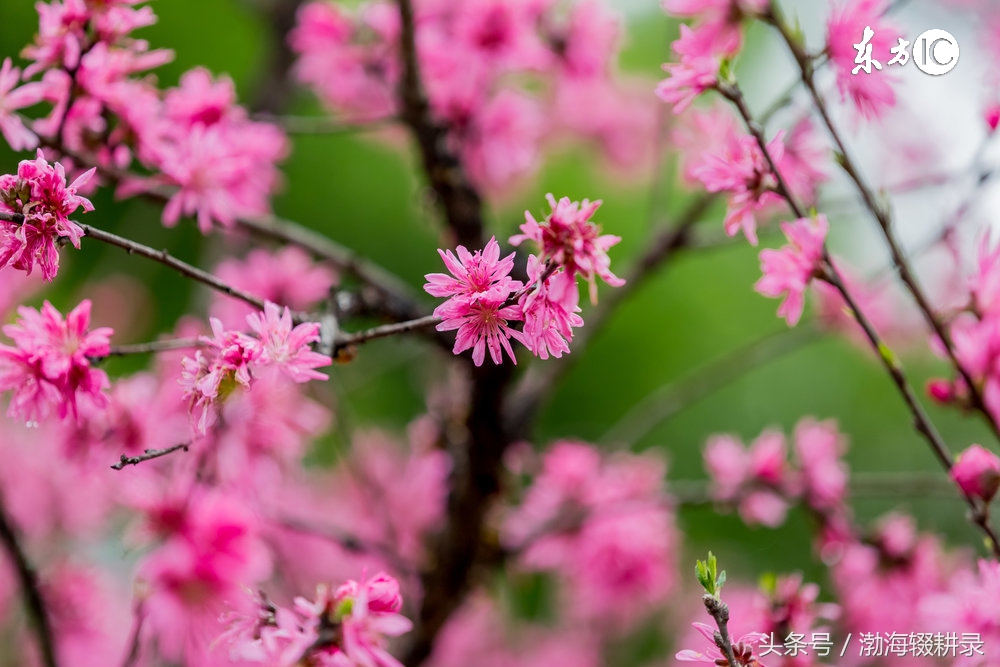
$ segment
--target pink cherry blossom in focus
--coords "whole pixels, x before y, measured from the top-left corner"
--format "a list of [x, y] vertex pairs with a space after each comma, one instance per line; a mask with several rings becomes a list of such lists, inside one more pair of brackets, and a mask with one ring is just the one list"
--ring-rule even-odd
[[790, 243], [778, 250], [764, 249], [760, 254], [762, 277], [755, 285], [755, 290], [765, 296], [774, 298], [785, 296], [777, 314], [784, 318], [791, 327], [797, 324], [803, 312], [805, 291], [821, 266], [824, 255], [828, 223], [825, 216], [819, 214], [815, 219], [803, 218], [791, 223], [782, 223], [782, 230]]
[[226, 399], [237, 385], [249, 388], [253, 378], [249, 365], [261, 356], [261, 348], [257, 339], [239, 332], [225, 330], [220, 321], [213, 318], [211, 322], [213, 337], [202, 336], [201, 340], [206, 346], [205, 351], [198, 350], [193, 358], [185, 357], [182, 361], [182, 373], [179, 381], [186, 399], [190, 401], [192, 413], [199, 432], [204, 433], [214, 420], [213, 405]]
[[521, 234], [510, 237], [510, 242], [516, 247], [526, 240], [534, 241], [541, 250], [540, 260], [551, 261], [564, 268], [571, 277], [578, 274], [590, 283], [591, 302], [596, 303], [597, 297], [596, 277], [600, 277], [606, 283], [614, 287], [624, 285], [625, 281], [611, 273], [608, 250], [621, 241], [621, 237], [609, 234], [601, 235], [600, 230], [591, 220], [602, 201], [591, 202], [587, 199], [577, 203], [564, 196], [557, 202], [553, 194], [548, 194], [547, 198], [552, 212], [541, 222], [535, 220], [529, 211], [525, 212], [526, 223], [520, 226]]
[[0, 175], [0, 211], [24, 215], [23, 224], [0, 221], [0, 266], [9, 266], [30, 274], [37, 263], [45, 280], [51, 281], [58, 272], [59, 258], [57, 243], [63, 238], [79, 249], [84, 230], [68, 218], [78, 210], [93, 211], [93, 206], [89, 200], [78, 195], [77, 191], [87, 183], [94, 174], [95, 168], [85, 172], [71, 184], [67, 185], [65, 172], [61, 163], [49, 164], [40, 148], [35, 160], [24, 160], [19, 164], [17, 175]]
[[978, 445], [972, 445], [961, 453], [956, 459], [950, 473], [951, 477], [966, 494], [988, 502], [995, 496], [1000, 485], [1000, 457]]
[[513, 252], [501, 260], [499, 245], [493, 237], [483, 250], [470, 253], [463, 245], [457, 248], [457, 257], [450, 251], [438, 250], [450, 274], [427, 274], [424, 289], [433, 296], [450, 298], [435, 309], [434, 314], [444, 320], [436, 326], [439, 331], [458, 330], [453, 351], [458, 354], [472, 348], [474, 363], [478, 366], [484, 362], [487, 349], [493, 362], [500, 365], [504, 350], [514, 363], [517, 363], [509, 339], [522, 340], [522, 334], [508, 326], [508, 321], [521, 319], [519, 308], [505, 304], [508, 298], [523, 285], [509, 276], [513, 266]]
[[569, 344], [573, 337], [572, 328], [583, 326], [584, 321], [578, 314], [579, 291], [575, 280], [566, 270], [558, 270], [541, 283], [545, 270], [537, 256], [530, 255], [527, 267], [528, 283], [535, 286], [524, 293], [519, 302], [524, 321], [523, 334], [524, 343], [535, 355], [544, 360], [551, 356], [558, 358], [569, 351]]
[[287, 306], [283, 310], [272, 302], [267, 302], [263, 313], [247, 315], [247, 322], [260, 341], [260, 364], [265, 365], [274, 365], [296, 382], [306, 382], [312, 379], [324, 380], [328, 377], [314, 368], [330, 365], [333, 361], [327, 356], [312, 350], [310, 345], [320, 340], [320, 324], [311, 322], [299, 324], [293, 328], [291, 312]]
[[0, 391], [13, 390], [13, 397], [8, 408], [8, 415], [36, 423], [54, 411], [62, 418], [78, 415], [78, 400], [82, 398], [101, 408], [107, 403], [105, 392], [110, 384], [104, 371], [92, 367], [91, 359], [105, 357], [109, 353], [111, 328], [89, 329], [91, 302], [85, 299], [65, 319], [47, 300], [40, 311], [23, 306], [18, 309], [20, 317], [16, 323], [3, 327], [3, 332], [14, 341], [14, 346], [0, 344]]

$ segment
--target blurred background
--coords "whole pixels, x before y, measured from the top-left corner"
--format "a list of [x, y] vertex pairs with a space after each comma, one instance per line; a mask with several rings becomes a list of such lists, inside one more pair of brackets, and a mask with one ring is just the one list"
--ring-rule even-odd
[[[710, 433], [733, 433], [748, 441], [770, 426], [789, 432], [801, 417], [834, 418], [849, 437], [852, 474], [938, 471], [936, 461], [913, 429], [899, 396], [871, 353], [838, 335], [783, 334], [787, 325], [775, 315], [777, 303], [752, 291], [759, 274], [758, 251], [739, 239], [726, 243], [722, 231], [723, 205], [716, 204], [698, 226], [712, 242], [681, 253], [627, 301], [573, 367], [544, 408], [533, 440], [540, 445], [556, 438], [574, 438], [637, 451], [656, 449], [668, 458], [670, 479], [704, 480], [701, 449]], [[285, 186], [274, 202], [275, 213], [320, 231], [391, 269], [419, 289], [425, 273], [440, 270], [441, 225], [420, 178], [412, 148], [401, 133], [292, 134], [293, 152], [284, 164]], [[491, 231], [503, 240], [513, 234], [528, 209], [537, 216], [546, 213], [545, 194], [604, 200], [595, 220], [624, 241], [611, 251], [613, 269], [621, 276], [642, 248], [648, 229], [669, 225], [696, 193], [682, 186], [664, 123], [672, 122], [670, 110], [657, 107], [661, 128], [648, 139], [663, 152], [660, 166], [625, 173], [608, 166], [590, 145], [560, 146], [549, 152], [537, 176], [488, 203]], [[205, 317], [206, 294], [162, 267], [105, 246], [85, 244], [85, 252], [63, 254], [64, 267], [55, 283], [41, 295], [63, 310], [86, 296], [95, 299], [95, 324], [115, 323], [119, 342], [146, 341], [171, 330], [183, 314]], [[162, 0], [153, 4], [160, 22], [139, 33], [154, 46], [174, 49], [176, 60], [156, 71], [162, 85], [175, 85], [182, 72], [197, 65], [233, 77], [242, 102], [253, 100], [276, 44], [270, 21], [254, 2], [235, 0]], [[424, 409], [424, 388], [442, 359], [416, 339], [397, 338], [368, 345], [353, 363], [336, 367], [330, 389], [337, 393], [339, 429], [316, 453], [317, 462], [336, 456], [345, 432], [366, 424], [400, 430]], [[765, 571], [802, 571], [814, 581], [824, 572], [811, 554], [808, 517], [795, 511], [781, 530], [747, 529], [734, 515], [721, 515], [710, 507], [688, 507], [679, 512], [689, 560], [709, 549], [724, 555], [729, 576], [753, 581]], [[979, 71], [970, 45], [953, 77], [930, 82], [912, 67], [905, 69], [904, 107], [927, 111], [926, 99], [955, 105], [955, 114], [930, 108], [927, 127], [953, 148], [934, 166], [965, 165], [983, 134], [967, 108]], [[230, 251], [218, 239], [204, 238], [190, 221], [166, 230], [156, 207], [138, 199], [119, 204], [103, 189], [86, 221], [205, 266]], [[620, 2], [628, 27], [620, 68], [647, 81], [650, 98], [678, 29], [653, 0]], [[829, 191], [833, 247], [865, 270], [881, 265], [885, 254], [873, 226], [836, 178]], [[955, 543], [976, 544], [979, 539], [964, 520], [964, 504], [919, 493], [907, 498], [857, 498], [854, 506], [863, 520], [898, 506], [915, 514], [922, 528], [946, 534]], [[794, 79], [787, 59], [763, 28], [754, 27], [739, 71], [752, 105], [762, 109]], [[939, 223], [955, 196], [938, 192], [914, 195], [896, 202], [903, 236], [913, 242]], [[37, 30], [37, 14], [30, 0], [0, 2], [0, 58], [16, 56]], [[929, 406], [932, 416], [956, 451], [987, 436], [977, 419]], [[902, 356], [918, 387], [930, 376], [946, 374], [946, 366], [920, 345]], [[324, 113], [307, 91], [295, 88], [283, 111], [303, 117]], [[942, 17], [912, 3], [901, 16], [907, 26], [945, 27]], [[814, 3], [800, 2], [798, 8], [809, 36], [819, 35], [823, 26]], [[663, 418], [640, 424], [629, 414], [638, 405], [661, 405], [670, 400]], [[128, 358], [109, 365], [111, 374], [131, 373], [148, 360]], [[0, 171], [11, 172], [22, 157], [0, 147]], [[847, 123], [856, 146], [876, 130]], [[877, 177], [890, 177], [879, 157], [865, 156]], [[934, 265], [920, 265], [933, 284]], [[523, 359], [517, 372], [541, 361]], [[962, 24], [952, 30], [962, 40]]]

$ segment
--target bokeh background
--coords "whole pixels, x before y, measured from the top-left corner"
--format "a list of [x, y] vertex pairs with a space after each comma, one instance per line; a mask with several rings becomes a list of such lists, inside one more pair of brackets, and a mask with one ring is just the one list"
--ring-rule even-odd
[[[580, 358], [544, 408], [533, 440], [541, 445], [555, 438], [572, 437], [637, 451], [655, 449], [667, 455], [671, 479], [702, 480], [701, 448], [710, 433], [731, 432], [749, 440], [770, 426], [789, 431], [801, 417], [834, 418], [850, 439], [849, 461], [854, 473], [937, 471], [936, 461], [911, 426], [904, 406], [872, 354], [836, 335], [777, 337], [779, 352], [699, 400], [682, 392], [678, 410], [633, 441], [616, 441], [607, 434], [640, 402], [719, 360], [741, 357], [749, 344], [788, 328], [774, 315], [777, 303], [757, 295], [752, 287], [759, 275], [757, 250], [741, 242], [682, 252], [621, 307], [615, 318]], [[286, 184], [274, 203], [276, 213], [318, 230], [393, 270], [419, 289], [424, 274], [439, 269], [440, 224], [420, 178], [411, 148], [401, 135], [373, 140], [361, 133], [292, 136], [293, 152], [284, 165]], [[590, 146], [563, 147], [549, 155], [538, 176], [489, 206], [491, 230], [506, 239], [522, 221], [525, 208], [541, 215], [546, 193], [604, 200], [596, 220], [624, 241], [610, 253], [620, 276], [640, 250], [649, 228], [667, 225], [695, 194], [681, 187], [669, 143], [665, 141], [663, 167], [641, 173], [615, 174]], [[58, 281], [40, 296], [65, 309], [85, 297], [95, 298], [97, 324], [113, 319], [126, 334], [116, 342], [143, 341], [171, 330], [181, 315], [204, 316], [207, 294], [158, 265], [125, 255], [117, 249], [86, 243], [84, 253], [65, 253]], [[140, 33], [155, 46], [175, 49], [176, 60], [156, 72], [162, 83], [173, 86], [183, 71], [198, 65], [233, 77], [242, 100], [252, 100], [275, 43], [270, 26], [253, 2], [237, 0], [161, 0], [154, 4], [160, 23]], [[424, 387], [443, 359], [417, 340], [391, 339], [368, 345], [352, 364], [336, 367], [329, 391], [337, 392], [339, 431], [319, 445], [317, 463], [335, 457], [349, 429], [371, 424], [400, 430], [424, 408]], [[736, 518], [703, 506], [680, 510], [689, 561], [709, 548], [722, 555], [730, 576], [753, 581], [766, 571], [804, 571], [809, 579], [821, 579], [823, 571], [810, 552], [808, 519], [796, 510], [781, 530], [748, 529]], [[220, 240], [202, 237], [190, 221], [166, 230], [154, 205], [141, 201], [115, 202], [111, 192], [101, 190], [86, 221], [169, 251], [186, 260], [209, 265], [231, 250]], [[625, 72], [648, 77], [650, 97], [677, 30], [654, 1], [621, 3], [627, 17], [627, 41], [619, 64]], [[954, 543], [976, 544], [979, 539], [963, 519], [963, 503], [919, 494], [909, 498], [858, 498], [854, 504], [860, 518], [870, 518], [895, 507], [914, 512], [922, 528], [946, 534]], [[830, 194], [833, 247], [865, 267], [877, 266], [885, 256], [871, 225], [836, 181]], [[763, 30], [754, 28], [740, 69], [752, 103], [761, 109], [793, 78], [787, 61]], [[30, 0], [0, 1], [0, 58], [15, 56], [35, 32], [37, 15]], [[946, 192], [899, 201], [904, 238], [933, 226], [953, 196]], [[977, 420], [930, 406], [930, 413], [956, 451], [986, 436]], [[903, 359], [918, 385], [946, 368], [924, 349], [904, 352]], [[903, 103], [919, 109], [926, 98], [967, 89], [976, 76], [971, 67], [934, 91], [918, 88]], [[981, 133], [977, 127], [950, 139], [955, 150], [943, 158], [962, 165]], [[307, 91], [300, 89], [287, 101], [286, 112], [307, 116], [323, 113]], [[903, 15], [908, 25], [943, 26], [936, 15], [914, 5]], [[723, 207], [716, 205], [698, 226], [721, 240]], [[815, 3], [799, 3], [807, 30], [821, 29]], [[109, 365], [112, 374], [127, 374], [148, 360], [128, 358]], [[21, 157], [0, 146], [0, 171], [11, 172]], [[850, 133], [860, 146], [871, 129], [850, 127]]]

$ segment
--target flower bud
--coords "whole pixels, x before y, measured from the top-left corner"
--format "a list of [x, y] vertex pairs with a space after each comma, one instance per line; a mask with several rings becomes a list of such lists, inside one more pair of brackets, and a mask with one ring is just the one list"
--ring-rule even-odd
[[959, 455], [951, 471], [951, 476], [963, 491], [969, 495], [989, 502], [1000, 487], [1000, 458], [979, 445], [973, 445]]

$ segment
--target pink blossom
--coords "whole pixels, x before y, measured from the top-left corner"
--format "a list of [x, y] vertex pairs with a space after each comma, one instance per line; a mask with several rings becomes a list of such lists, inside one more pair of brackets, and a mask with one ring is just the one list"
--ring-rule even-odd
[[293, 328], [291, 313], [287, 306], [282, 310], [275, 304], [267, 301], [264, 312], [247, 315], [247, 322], [253, 332], [258, 336], [260, 343], [260, 361], [262, 365], [274, 364], [296, 382], [306, 382], [312, 379], [326, 380], [327, 376], [315, 370], [317, 367], [330, 365], [332, 361], [329, 357], [312, 350], [309, 345], [320, 340], [318, 323], [302, 323]]
[[581, 203], [572, 201], [566, 196], [557, 201], [551, 193], [547, 197], [552, 211], [542, 222], [536, 221], [529, 211], [525, 212], [526, 223], [520, 226], [522, 233], [511, 237], [510, 242], [516, 246], [527, 240], [534, 241], [541, 250], [540, 260], [551, 261], [564, 268], [571, 278], [578, 274], [590, 283], [591, 300], [596, 303], [597, 291], [595, 279], [599, 277], [606, 283], [614, 287], [624, 285], [625, 281], [611, 273], [608, 249], [620, 242], [621, 238], [613, 235], [600, 235], [600, 229], [590, 220], [602, 202], [585, 200]]
[[[721, 651], [715, 644], [714, 635], [716, 629], [704, 623], [695, 622], [691, 625], [709, 642], [709, 646], [702, 652], [686, 649], [678, 652], [675, 657], [679, 661], [715, 664], [723, 664], [729, 661], [723, 655]], [[742, 667], [765, 667], [754, 655], [754, 651], [769, 637], [759, 632], [752, 632], [742, 636], [733, 643], [733, 651], [738, 665]]]
[[986, 502], [990, 501], [1000, 487], [1000, 459], [996, 455], [979, 445], [972, 445], [961, 453], [955, 461], [950, 473], [951, 477], [955, 481], [965, 494], [978, 498]]
[[683, 18], [697, 18], [700, 29], [706, 33], [706, 39], [714, 52], [730, 56], [736, 55], [742, 44], [740, 25], [745, 15], [762, 13], [767, 6], [767, 0], [661, 0], [661, 6], [669, 14]]
[[583, 326], [584, 320], [577, 314], [581, 310], [578, 306], [579, 294], [576, 282], [566, 270], [558, 270], [540, 284], [539, 279], [545, 274], [545, 268], [535, 255], [530, 255], [527, 264], [528, 284], [534, 286], [524, 293], [519, 302], [524, 322], [523, 333], [524, 343], [535, 355], [544, 360], [550, 355], [558, 358], [569, 350], [569, 343], [573, 337], [572, 328]]
[[35, 159], [22, 161], [19, 165], [17, 175], [0, 175], [0, 210], [24, 215], [24, 223], [0, 222], [0, 266], [7, 265], [30, 274], [36, 264], [41, 268], [44, 279], [50, 282], [58, 272], [59, 258], [57, 243], [62, 238], [68, 239], [75, 248], [79, 248], [84, 231], [80, 226], [70, 220], [69, 216], [81, 208], [85, 211], [93, 211], [93, 206], [89, 200], [77, 194], [78, 189], [84, 186], [94, 174], [94, 169], [88, 170], [67, 187], [65, 172], [61, 163], [48, 164], [40, 148]]
[[53, 408], [62, 419], [71, 414], [78, 417], [78, 400], [82, 397], [99, 407], [106, 405], [105, 391], [109, 385], [107, 374], [91, 366], [91, 359], [108, 356], [112, 331], [106, 327], [88, 331], [91, 303], [85, 299], [65, 319], [47, 300], [40, 311], [23, 306], [18, 309], [20, 318], [15, 324], [3, 326], [3, 332], [15, 342], [13, 347], [0, 344], [0, 390], [14, 390], [14, 396], [7, 411], [10, 416], [18, 416], [30, 422], [37, 422], [47, 416]]
[[474, 182], [492, 191], [497, 191], [512, 183], [518, 177], [527, 174], [537, 168], [540, 162], [540, 145], [546, 129], [547, 119], [541, 106], [535, 98], [505, 89], [485, 102], [477, 112], [475, 125], [462, 134], [460, 142], [463, 159]]
[[794, 434], [794, 447], [802, 481], [802, 492], [807, 503], [813, 508], [820, 511], [828, 511], [841, 506], [844, 502], [847, 494], [848, 470], [843, 460], [843, 455], [846, 448], [843, 437], [838, 431], [833, 421], [819, 422], [807, 418], [797, 423]]
[[209, 628], [213, 627], [226, 602], [233, 605], [245, 600], [243, 588], [257, 584], [267, 577], [271, 569], [270, 554], [259, 536], [257, 519], [238, 498], [217, 490], [197, 490], [178, 497], [171, 496], [147, 510], [166, 541], [147, 555], [139, 565], [139, 575], [150, 589], [144, 604], [148, 622], [155, 631], [162, 654], [169, 659], [186, 661], [184, 657], [199, 658], [205, 655], [212, 638]]
[[18, 87], [20, 72], [19, 68], [14, 67], [10, 58], [6, 58], [0, 68], [0, 133], [14, 151], [36, 148], [38, 141], [37, 136], [25, 126], [22, 118], [15, 112], [19, 109], [29, 107], [41, 101], [44, 96], [44, 90], [41, 84], [31, 83]]
[[190, 401], [193, 416], [198, 411], [197, 428], [203, 434], [214, 418], [211, 408], [219, 402], [223, 402], [238, 385], [249, 388], [253, 379], [250, 364], [260, 358], [262, 350], [258, 340], [240, 332], [225, 330], [221, 321], [211, 318], [213, 337], [202, 336], [201, 340], [207, 347], [205, 352], [198, 350], [193, 358], [185, 357], [182, 362], [182, 373], [179, 381], [186, 399]]
[[631, 627], [645, 612], [665, 601], [676, 585], [670, 570], [675, 554], [674, 518], [662, 494], [663, 462], [651, 456], [625, 455], [604, 459], [594, 447], [581, 442], [561, 441], [554, 443], [543, 456], [542, 469], [527, 492], [522, 503], [505, 518], [501, 534], [504, 545], [521, 553], [518, 564], [530, 570], [553, 570], [565, 584], [563, 599], [574, 617], [581, 621], [599, 619], [620, 629]]
[[426, 275], [427, 283], [424, 288], [431, 296], [476, 300], [504, 301], [515, 291], [521, 287], [521, 283], [509, 277], [514, 265], [514, 252], [500, 260], [500, 249], [495, 237], [488, 242], [483, 250], [471, 253], [463, 246], [457, 247], [457, 257], [449, 250], [437, 250], [451, 275], [436, 273]]
[[[260, 249], [253, 250], [243, 259], [229, 259], [222, 262], [215, 268], [215, 274], [226, 283], [271, 302], [283, 304], [295, 311], [307, 311], [328, 298], [331, 286], [337, 283], [337, 274], [331, 268], [313, 261], [302, 249], [292, 246], [288, 246], [275, 251]], [[246, 316], [254, 312], [252, 307], [240, 301], [220, 295], [212, 304], [211, 313], [230, 328], [239, 328], [245, 321]]]
[[1000, 124], [1000, 103], [991, 103], [985, 110], [983, 114], [983, 118], [987, 126], [990, 133], [994, 133]]
[[863, 118], [870, 120], [879, 118], [886, 108], [894, 106], [896, 99], [891, 83], [894, 77], [886, 71], [866, 73], [862, 70], [855, 74], [857, 50], [853, 45], [862, 42], [866, 26], [874, 30], [874, 36], [871, 40], [873, 59], [886, 65], [891, 55], [889, 50], [897, 45], [897, 39], [902, 36], [894, 24], [884, 19], [889, 3], [885, 0], [846, 0], [832, 11], [828, 20], [826, 38], [827, 50], [837, 74], [837, 84], [843, 100], [849, 97]]
[[507, 322], [521, 319], [520, 308], [504, 305], [510, 295], [521, 287], [521, 283], [510, 278], [509, 274], [513, 267], [514, 253], [500, 260], [500, 250], [495, 238], [491, 238], [483, 250], [471, 254], [463, 245], [457, 248], [458, 258], [449, 251], [438, 250], [451, 275], [439, 274], [428, 274], [424, 290], [435, 296], [450, 298], [435, 309], [434, 314], [443, 320], [436, 326], [439, 331], [458, 330], [453, 352], [458, 354], [472, 348], [474, 363], [478, 366], [484, 362], [487, 348], [495, 365], [502, 363], [503, 350], [516, 363], [509, 339], [522, 340], [521, 333], [509, 327]]
[[700, 94], [717, 86], [720, 63], [713, 50], [713, 35], [703, 30], [696, 31], [685, 25], [680, 26], [680, 38], [672, 44], [674, 51], [680, 55], [680, 63], [663, 64], [663, 68], [670, 76], [657, 86], [656, 93], [663, 101], [673, 105], [675, 113], [682, 113]]
[[[729, 194], [728, 208], [724, 224], [726, 233], [731, 236], [741, 230], [752, 245], [757, 245], [756, 224], [755, 214], [769, 205], [781, 201], [781, 197], [773, 190], [777, 183], [766, 156], [760, 149], [755, 138], [749, 135], [738, 135], [734, 134], [719, 151], [705, 155], [701, 164], [690, 172], [701, 181], [709, 192], [725, 192]], [[768, 154], [776, 164], [780, 164], [784, 155], [783, 132], [779, 132], [767, 145]]]
[[[288, 34], [291, 47], [299, 56], [294, 72], [299, 81], [312, 86], [322, 101], [331, 107], [344, 110], [351, 118], [374, 119], [389, 116], [395, 108], [394, 88], [400, 69], [399, 60], [391, 46], [395, 36], [398, 12], [391, 24], [379, 19], [375, 6], [370, 6], [357, 17], [349, 15], [343, 7], [324, 1], [304, 3], [298, 12], [296, 27]], [[367, 46], [358, 38], [363, 35], [375, 42]]]
[[829, 150], [816, 135], [812, 122], [808, 117], [796, 124], [788, 134], [782, 157], [778, 164], [778, 168], [793, 195], [807, 202], [815, 202], [819, 185], [829, 178], [823, 167], [829, 157]]
[[[257, 600], [257, 611], [229, 615], [230, 623], [236, 622], [220, 638], [231, 643], [231, 655], [250, 661], [285, 667], [305, 663], [337, 667], [403, 667], [385, 648], [386, 638], [403, 635], [412, 628], [412, 623], [399, 613], [402, 605], [398, 582], [388, 574], [380, 573], [373, 578], [359, 582], [350, 580], [335, 590], [325, 585], [318, 586], [315, 600], [296, 598], [293, 609], [287, 609]], [[339, 628], [334, 639], [320, 641], [319, 630], [321, 626]]]
[[706, 468], [712, 480], [712, 497], [721, 502], [737, 504], [742, 519], [749, 524], [759, 524], [775, 527], [784, 521], [788, 506], [787, 496], [791, 492], [786, 460], [786, 445], [784, 435], [775, 431], [765, 431], [746, 449], [736, 437], [725, 435], [711, 437], [703, 450]]
[[444, 331], [457, 330], [456, 342], [452, 352], [457, 355], [469, 349], [473, 350], [472, 358], [476, 366], [481, 366], [485, 359], [485, 353], [488, 348], [492, 361], [498, 365], [502, 363], [503, 350], [516, 365], [516, 358], [509, 342], [510, 337], [524, 343], [522, 332], [509, 328], [508, 321], [521, 319], [520, 310], [514, 306], [502, 306], [503, 302], [498, 300], [482, 299], [467, 301], [452, 299], [435, 309], [434, 314], [442, 318], [442, 322], [437, 325], [437, 330]]
[[803, 311], [805, 291], [821, 266], [825, 251], [825, 244], [828, 225], [825, 216], [820, 215], [815, 218], [803, 218], [791, 223], [782, 223], [782, 229], [790, 243], [778, 250], [766, 249], [760, 252], [762, 278], [755, 284], [755, 290], [766, 296], [774, 298], [784, 295], [785, 299], [779, 307], [778, 315], [785, 318], [790, 327], [798, 323]]

